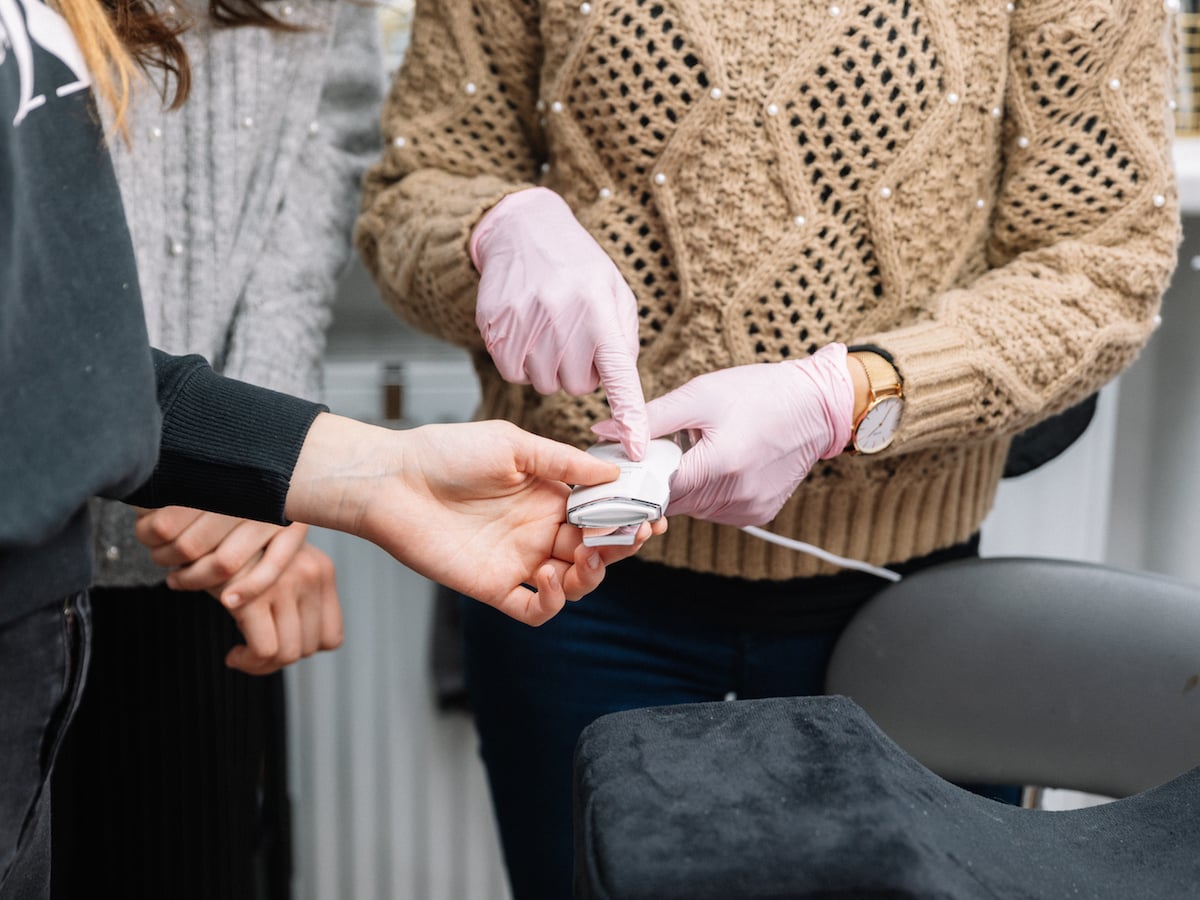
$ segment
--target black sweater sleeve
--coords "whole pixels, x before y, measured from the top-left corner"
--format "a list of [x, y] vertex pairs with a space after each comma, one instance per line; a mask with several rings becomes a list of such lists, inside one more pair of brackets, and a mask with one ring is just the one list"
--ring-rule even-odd
[[215, 374], [201, 356], [174, 357], [157, 350], [153, 352], [159, 403], [163, 419], [159, 460], [149, 480], [123, 500], [141, 506], [185, 505], [285, 525], [284, 506], [292, 472], [311, 423], [327, 407]]
[[11, 52], [0, 51], [0, 626], [90, 583], [92, 556], [86, 501], [93, 495], [121, 497], [146, 506], [181, 504], [281, 523], [290, 476], [308, 428], [322, 407], [216, 376], [199, 357], [175, 358], [149, 350], [135, 263], [115, 178], [89, 91], [64, 60], [77, 58], [78, 48], [60, 46], [67, 29], [64, 22], [53, 48], [45, 48], [30, 36], [18, 3], [0, 25]]

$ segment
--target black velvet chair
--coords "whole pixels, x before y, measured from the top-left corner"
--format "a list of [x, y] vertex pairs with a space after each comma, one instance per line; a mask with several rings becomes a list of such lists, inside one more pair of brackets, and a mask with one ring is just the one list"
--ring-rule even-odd
[[[582, 734], [576, 753], [576, 897], [581, 900], [795, 898], [1151, 898], [1200, 898], [1200, 586], [1082, 563], [1029, 559], [961, 561], [923, 571], [884, 591], [857, 615], [839, 642], [828, 674], [829, 696], [686, 705], [618, 713], [598, 719]], [[956, 787], [951, 781], [1061, 786], [1123, 798], [1100, 806], [1058, 813], [1005, 806]]]

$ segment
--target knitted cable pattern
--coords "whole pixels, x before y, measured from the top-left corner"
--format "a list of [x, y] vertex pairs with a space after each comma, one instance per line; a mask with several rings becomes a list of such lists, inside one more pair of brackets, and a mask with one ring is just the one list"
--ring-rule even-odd
[[[1148, 337], [1173, 266], [1181, 228], [1170, 164], [1175, 28], [1162, 4], [1136, 0], [982, 0], [970, 3], [918, 0], [704, 2], [700, 0], [418, 0], [411, 51], [384, 110], [385, 156], [368, 175], [357, 244], [389, 303], [410, 323], [476, 351], [487, 416], [502, 416], [551, 436], [587, 445], [589, 424], [607, 415], [602, 397], [545, 396], [498, 381], [473, 323], [475, 275], [465, 241], [481, 215], [507, 193], [538, 183], [558, 191], [624, 274], [640, 302], [643, 386], [652, 398], [710, 369], [806, 356], [830, 341], [869, 342], [889, 349], [904, 377], [908, 399], [898, 441], [881, 459], [839, 458], [813, 472], [773, 524], [775, 530], [880, 564], [949, 545], [976, 530], [991, 504], [1009, 436], [1094, 391], [1130, 363]], [[644, 551], [678, 565], [764, 578], [809, 574], [822, 568], [792, 553], [751, 546], [728, 529], [685, 521]]]

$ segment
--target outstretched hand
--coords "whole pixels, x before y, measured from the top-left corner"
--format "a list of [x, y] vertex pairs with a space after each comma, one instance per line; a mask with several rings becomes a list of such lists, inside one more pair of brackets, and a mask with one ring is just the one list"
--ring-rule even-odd
[[396, 432], [327, 413], [315, 420], [294, 471], [285, 513], [291, 518], [352, 533], [376, 543], [411, 568], [444, 585], [535, 626], [555, 615], [568, 599], [577, 599], [600, 585], [607, 564], [635, 553], [650, 535], [666, 530], [665, 520], [643, 526], [631, 547], [585, 548], [580, 530], [564, 523], [570, 484], [601, 484], [616, 479], [619, 467], [563, 444], [529, 434], [504, 421], [428, 426]]

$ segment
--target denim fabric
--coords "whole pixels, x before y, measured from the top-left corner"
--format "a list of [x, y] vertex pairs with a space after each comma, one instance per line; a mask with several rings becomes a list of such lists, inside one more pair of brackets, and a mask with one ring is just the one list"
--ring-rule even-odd
[[[626, 709], [714, 700], [807, 696], [823, 693], [824, 673], [837, 638], [854, 611], [887, 583], [857, 572], [785, 582], [759, 582], [680, 571], [633, 558], [612, 566], [600, 588], [535, 630], [474, 601], [461, 600], [467, 684], [515, 900], [562, 900], [571, 896], [573, 861], [572, 820], [573, 752], [581, 730], [600, 715]], [[904, 573], [954, 558], [977, 555], [977, 538], [899, 567]], [[1017, 788], [995, 796], [1012, 802], [1020, 796]]]
[[85, 592], [43, 607], [0, 628], [0, 900], [35, 900], [49, 896], [50, 858], [50, 827], [49, 778], [61, 739], [72, 716], [84, 684], [90, 638], [90, 606]]
[[[602, 714], [624, 709], [725, 699], [731, 692], [739, 698], [820, 694], [824, 671], [839, 631], [789, 633], [725, 627], [708, 615], [690, 615], [685, 603], [665, 603], [656, 589], [639, 590], [635, 580], [610, 578], [600, 588], [537, 630], [524, 626], [483, 605], [466, 600], [461, 608], [467, 652], [467, 681], [515, 899], [570, 898], [573, 866], [572, 829], [572, 765], [575, 743], [583, 728]], [[645, 564], [621, 563], [627, 570]]]

